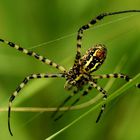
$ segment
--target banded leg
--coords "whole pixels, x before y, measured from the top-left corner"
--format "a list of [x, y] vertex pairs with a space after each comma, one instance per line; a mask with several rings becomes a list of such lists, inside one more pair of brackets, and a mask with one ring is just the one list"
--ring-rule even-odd
[[87, 30], [88, 29], [99, 21], [103, 19], [104, 17], [113, 15], [126, 13], [133, 12], [140, 12], [140, 10], [129, 10], [125, 11], [113, 12], [103, 13], [99, 15], [93, 19], [87, 24], [84, 25], [80, 28], [79, 28], [77, 36], [77, 52], [75, 60], [75, 62], [76, 64], [81, 57], [81, 48], [83, 35], [83, 31]]
[[32, 51], [30, 51], [19, 46], [18, 45], [8, 41], [1, 39], [0, 38], [0, 42], [2, 42], [13, 48], [14, 48], [19, 51], [27, 55], [32, 56], [38, 60], [44, 63], [56, 68], [62, 72], [66, 72], [66, 69], [63, 67], [59, 65], [54, 62], [53, 62], [47, 58], [44, 57]]
[[[98, 79], [111, 78], [121, 78], [127, 81], [128, 82], [132, 80], [130, 77], [124, 74], [116, 73], [112, 74], [108, 74], [98, 75], [93, 75], [93, 79]], [[137, 86], [136, 87], [140, 88], [140, 83], [139, 83], [135, 85]]]
[[47, 74], [43, 73], [41, 74], [31, 74], [31, 75], [26, 77], [23, 81], [17, 88], [13, 94], [11, 96], [9, 100], [8, 113], [8, 128], [11, 135], [13, 136], [10, 125], [10, 119], [11, 109], [12, 103], [15, 98], [27, 83], [32, 79], [48, 78], [52, 78], [59, 77], [57, 78], [64, 77], [64, 74]]
[[[103, 94], [103, 100], [106, 100], [107, 98], [107, 93], [103, 88], [99, 86], [95, 83], [91, 81], [89, 82], [92, 87], [96, 89], [102, 94]], [[103, 104], [101, 108], [101, 110], [96, 120], [96, 123], [98, 123], [104, 110], [106, 106], [106, 104]]]
[[73, 96], [77, 94], [79, 90], [77, 89], [78, 90], [74, 90], [72, 94], [71, 94], [58, 106], [56, 111], [53, 113], [51, 117], [54, 118], [58, 112], [61, 106], [62, 108]]
[[74, 101], [69, 107], [67, 110], [62, 113], [57, 117], [54, 119], [56, 121], [60, 119], [64, 114], [65, 113], [68, 111], [69, 111], [69, 109], [79, 101], [80, 101], [80, 99], [89, 93], [89, 92], [92, 88], [92, 86], [90, 86], [82, 93], [84, 94], [80, 94], [82, 95]]

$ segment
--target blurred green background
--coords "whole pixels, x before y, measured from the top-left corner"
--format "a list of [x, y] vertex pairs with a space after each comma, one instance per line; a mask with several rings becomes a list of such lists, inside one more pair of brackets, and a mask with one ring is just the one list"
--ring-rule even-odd
[[[72, 66], [74, 60], [76, 48], [76, 35], [78, 28], [100, 13], [110, 11], [117, 11], [131, 9], [140, 9], [140, 0], [119, 0], [115, 1], [109, 0], [105, 1], [99, 0], [75, 0], [71, 1], [61, 0], [52, 0], [54, 1], [44, 0], [37, 1], [29, 0], [0, 0], [0, 38], [15, 42], [25, 48], [33, 50], [68, 68]], [[111, 73], [113, 72], [116, 66], [121, 67], [121, 72], [129, 75], [133, 77], [140, 72], [140, 13], [130, 13], [108, 17], [103, 20], [94, 28], [85, 32], [84, 37], [82, 51], [83, 53], [94, 44], [101, 43], [106, 44], [108, 51], [107, 59], [102, 67], [96, 73], [100, 74]], [[140, 91], [134, 87], [128, 90], [124, 95], [108, 104], [106, 110], [101, 119], [100, 123], [96, 124], [95, 121], [100, 109], [94, 111], [55, 138], [57, 140], [78, 140], [76, 139], [85, 140], [113, 140], [140, 140], [140, 108]], [[57, 122], [54, 122], [50, 117], [52, 112], [38, 113], [12, 112], [11, 117], [11, 124], [14, 135], [12, 138], [10, 135], [7, 128], [7, 112], [0, 112], [0, 140], [19, 140], [42, 140], [53, 134], [68, 124], [90, 108], [91, 107], [80, 110], [70, 111], [64, 115], [65, 116]], [[0, 107], [7, 107], [9, 97], [16, 88], [25, 77], [32, 73], [39, 73], [43, 72], [50, 73], [55, 73], [59, 71], [41, 63], [33, 58], [27, 56], [12, 49], [1, 43], [0, 52]], [[41, 80], [32, 80], [15, 100], [13, 106], [19, 107], [24, 106], [29, 107], [55, 107], [61, 103], [66, 98], [70, 92], [64, 90], [65, 79], [43, 79]], [[116, 80], [109, 92], [110, 94], [125, 83], [122, 79]], [[94, 90], [91, 94], [83, 99], [78, 103], [86, 102], [99, 93]], [[105, 82], [98, 82], [103, 88], [108, 80], [102, 80]], [[125, 63], [119, 65], [119, 63], [124, 56], [126, 59]], [[41, 45], [42, 43], [46, 43], [46, 45]]]

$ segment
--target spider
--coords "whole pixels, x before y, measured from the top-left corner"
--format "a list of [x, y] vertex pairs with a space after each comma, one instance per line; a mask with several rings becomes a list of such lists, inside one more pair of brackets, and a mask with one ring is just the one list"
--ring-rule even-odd
[[[65, 78], [66, 82], [64, 86], [65, 89], [70, 90], [74, 87], [76, 88], [63, 102], [52, 115], [52, 117], [55, 117], [57, 112], [58, 112], [60, 107], [64, 106], [70, 99], [80, 91], [81, 91], [84, 86], [86, 85], [88, 86], [83, 92], [80, 97], [75, 100], [69, 107], [69, 108], [77, 103], [81, 98], [85, 96], [94, 88], [98, 90], [103, 96], [103, 100], [107, 100], [107, 92], [101, 87], [97, 84], [97, 80], [99, 79], [110, 78], [121, 78], [127, 81], [128, 82], [132, 80], [130, 77], [124, 74], [118, 73], [111, 74], [95, 75], [91, 74], [94, 72], [102, 65], [106, 58], [107, 53], [107, 49], [104, 44], [99, 44], [95, 45], [87, 50], [87, 52], [83, 55], [81, 55], [81, 47], [83, 35], [83, 32], [88, 29], [93, 25], [104, 18], [104, 17], [114, 15], [132, 12], [140, 12], [140, 10], [127, 10], [125, 11], [113, 12], [103, 13], [92, 19], [89, 23], [84, 25], [79, 28], [77, 36], [77, 50], [75, 59], [74, 64], [69, 70], [67, 70], [62, 66], [61, 66], [47, 58], [40, 55], [32, 51], [30, 51], [19, 46], [11, 42], [1, 39], [0, 38], [0, 42], [2, 42], [15, 49], [25, 54], [33, 57], [38, 60], [55, 68], [59, 70], [60, 72], [61, 73], [54, 74], [40, 73], [36, 74], [32, 74], [26, 77], [16, 89], [13, 93], [9, 99], [8, 114], [8, 128], [11, 135], [12, 137], [13, 135], [10, 125], [10, 118], [12, 102], [13, 102], [15, 98], [29, 81], [33, 79], [48, 78]], [[98, 122], [104, 110], [106, 105], [104, 104], [103, 104], [100, 111], [98, 116], [96, 122]], [[59, 116], [54, 120], [58, 120], [61, 116], [62, 117], [63, 113]], [[140, 87], [140, 82], [136, 85], [139, 89]]]

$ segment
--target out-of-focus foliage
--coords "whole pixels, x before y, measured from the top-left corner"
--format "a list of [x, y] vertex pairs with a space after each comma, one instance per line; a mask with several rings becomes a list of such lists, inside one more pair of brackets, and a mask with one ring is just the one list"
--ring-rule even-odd
[[[140, 9], [140, 0], [123, 0], [114, 1], [80, 0], [70, 1], [62, 0], [60, 1], [56, 0], [52, 1], [44, 0], [37, 1], [17, 0], [0, 0], [0, 38], [12, 41], [26, 48], [31, 49], [39, 53], [64, 66], [68, 69], [72, 66], [75, 55], [76, 47], [76, 35], [78, 28], [94, 17], [103, 12], [124, 10], [131, 9]], [[86, 31], [84, 35], [82, 50], [83, 53], [94, 44], [99, 43], [105, 44], [108, 50], [108, 54], [106, 62], [103, 65], [96, 73], [112, 73], [121, 60], [121, 58], [125, 56], [127, 60], [122, 66], [121, 72], [129, 75], [132, 77], [139, 73], [140, 69], [139, 60], [140, 62], [140, 13], [132, 13], [130, 14], [125, 14], [108, 17], [103, 20], [90, 30]], [[64, 140], [91, 140], [95, 139], [100, 140], [136, 140], [140, 139], [140, 123], [139, 119], [140, 115], [140, 91], [134, 87], [134, 88], [129, 89], [125, 95], [108, 104], [107, 108], [99, 124], [96, 124], [95, 121], [99, 111], [99, 109], [90, 114], [54, 139], [58, 140], [66, 139]], [[15, 137], [11, 137], [7, 128], [7, 112], [0, 112], [0, 140], [4, 139], [9, 140], [13, 139], [28, 140], [42, 140], [64, 127], [87, 110], [87, 108], [82, 110], [70, 111], [61, 119], [57, 122], [55, 122], [50, 118], [51, 114], [50, 112], [44, 113], [26, 113], [12, 112], [11, 117], [11, 125]], [[34, 59], [5, 46], [7, 45], [0, 44], [0, 107], [7, 107], [9, 97], [21, 81], [27, 76], [32, 73], [39, 73], [43, 72], [50, 73], [60, 72], [49, 66], [42, 64]], [[70, 92], [64, 90], [63, 86], [66, 80], [62, 79], [44, 79], [40, 80], [32, 80], [15, 100], [12, 106], [50, 107], [54, 107], [60, 104], [62, 101]], [[125, 83], [121, 79], [116, 81], [109, 91], [111, 93]], [[97, 94], [96, 90], [93, 90], [89, 96], [84, 98], [80, 103], [84, 102], [92, 98]], [[104, 87], [107, 80], [98, 83]], [[42, 43], [46, 43], [46, 45], [41, 45]]]

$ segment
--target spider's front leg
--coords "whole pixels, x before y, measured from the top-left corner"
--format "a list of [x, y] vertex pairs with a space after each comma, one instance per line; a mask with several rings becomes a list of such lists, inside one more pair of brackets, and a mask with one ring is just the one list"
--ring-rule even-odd
[[65, 75], [63, 74], [47, 74], [44, 73], [40, 74], [31, 74], [31, 75], [26, 77], [23, 81], [17, 88], [13, 94], [11, 96], [9, 100], [8, 113], [8, 128], [11, 135], [13, 136], [10, 125], [10, 119], [11, 109], [12, 103], [15, 98], [27, 83], [32, 79], [48, 78], [54, 78], [59, 77], [57, 78], [65, 77]]
[[62, 66], [61, 66], [47, 58], [41, 55], [40, 55], [33, 51], [28, 50], [24, 48], [23, 48], [20, 46], [12, 42], [1, 39], [0, 38], [0, 42], [2, 42], [8, 45], [8, 46], [13, 48], [29, 56], [31, 56], [40, 61], [51, 66], [56, 68], [61, 71], [61, 72], [66, 73], [66, 69]]

